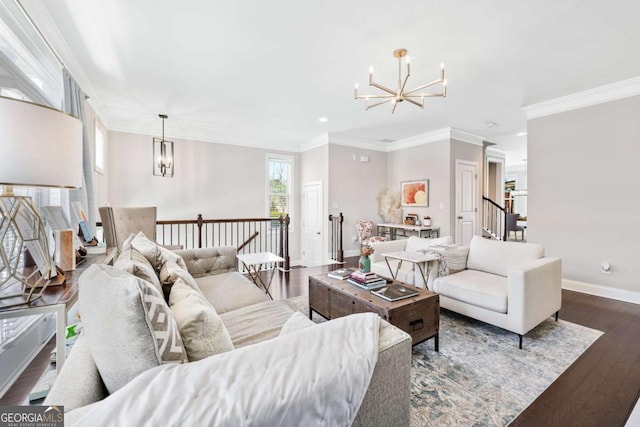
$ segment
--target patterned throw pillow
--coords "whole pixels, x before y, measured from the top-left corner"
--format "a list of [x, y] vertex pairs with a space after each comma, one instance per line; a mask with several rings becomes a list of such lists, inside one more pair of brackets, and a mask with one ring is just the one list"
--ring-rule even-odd
[[169, 308], [159, 290], [148, 282], [124, 271], [105, 265], [91, 265], [79, 278], [79, 308], [82, 318], [85, 337], [88, 341], [91, 354], [102, 379], [109, 393], [113, 393], [144, 371], [165, 363], [183, 363], [187, 361], [186, 353], [175, 321]]
[[199, 291], [194, 290], [179, 277], [172, 286], [170, 296], [170, 306], [177, 323], [188, 357], [190, 361], [200, 360], [213, 355], [233, 350], [234, 348], [229, 334], [221, 319], [215, 310]]
[[466, 269], [468, 255], [469, 253], [469, 247], [460, 245], [437, 245], [429, 248], [429, 250], [440, 253], [444, 262], [444, 267], [445, 271], [444, 274], [453, 274]]

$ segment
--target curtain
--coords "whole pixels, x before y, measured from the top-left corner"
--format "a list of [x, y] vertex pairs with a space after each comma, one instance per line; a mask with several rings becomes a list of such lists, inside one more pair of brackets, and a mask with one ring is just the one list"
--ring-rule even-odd
[[88, 217], [88, 223], [91, 235], [95, 235], [96, 229], [96, 206], [95, 193], [93, 183], [93, 171], [90, 142], [88, 136], [88, 124], [86, 121], [84, 102], [88, 98], [65, 67], [63, 71], [64, 95], [63, 105], [64, 111], [79, 119], [83, 124], [83, 179], [82, 188], [69, 191], [69, 198], [70, 202], [80, 202]]

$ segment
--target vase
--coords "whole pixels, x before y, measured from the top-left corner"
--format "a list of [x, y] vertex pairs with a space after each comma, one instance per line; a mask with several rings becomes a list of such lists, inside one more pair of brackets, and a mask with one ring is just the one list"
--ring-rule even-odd
[[358, 266], [360, 271], [366, 273], [371, 271], [371, 266], [370, 259], [368, 255], [362, 255], [359, 260], [359, 262]]

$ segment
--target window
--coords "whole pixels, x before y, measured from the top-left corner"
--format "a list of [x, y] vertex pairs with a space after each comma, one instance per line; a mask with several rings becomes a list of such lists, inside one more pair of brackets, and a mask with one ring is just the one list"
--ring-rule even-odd
[[269, 218], [277, 218], [281, 215], [291, 214], [292, 203], [293, 165], [293, 157], [289, 156], [268, 154], [267, 157], [267, 214]]
[[99, 173], [104, 173], [105, 167], [105, 148], [104, 131], [101, 125], [100, 125], [96, 119], [94, 129], [95, 129], [94, 140], [95, 170]]

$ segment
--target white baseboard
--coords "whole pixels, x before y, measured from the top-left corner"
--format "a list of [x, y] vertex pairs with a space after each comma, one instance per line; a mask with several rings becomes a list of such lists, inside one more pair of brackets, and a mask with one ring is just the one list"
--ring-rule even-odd
[[562, 279], [562, 288], [565, 289], [602, 297], [608, 298], [631, 303], [640, 304], [640, 293], [614, 288], [588, 283], [565, 279]]

